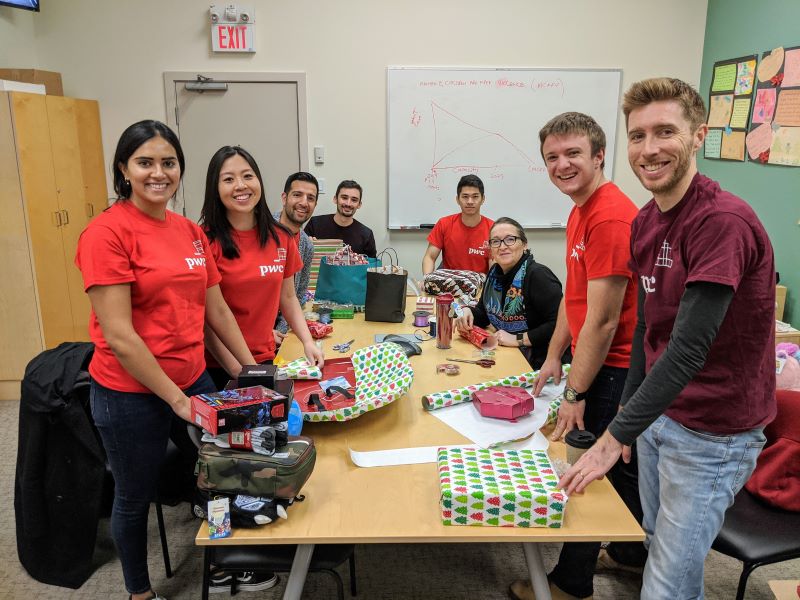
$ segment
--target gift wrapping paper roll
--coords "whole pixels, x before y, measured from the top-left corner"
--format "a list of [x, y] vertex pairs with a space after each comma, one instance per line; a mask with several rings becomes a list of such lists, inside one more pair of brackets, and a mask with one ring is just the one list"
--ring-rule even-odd
[[[530, 371], [522, 374], [479, 383], [467, 386], [429, 394], [422, 397], [422, 405], [427, 410], [433, 410], [465, 402], [471, 402], [473, 392], [493, 386], [502, 385], [521, 387], [532, 384], [538, 379], [539, 371]], [[553, 401], [548, 409], [547, 424], [555, 421], [560, 403], [560, 396]], [[570, 364], [566, 364], [561, 367], [565, 375], [570, 371]]]

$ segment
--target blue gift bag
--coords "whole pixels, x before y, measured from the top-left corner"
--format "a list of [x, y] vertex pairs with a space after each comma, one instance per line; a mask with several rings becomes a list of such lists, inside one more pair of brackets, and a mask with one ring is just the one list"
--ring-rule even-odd
[[324, 300], [340, 304], [351, 304], [358, 307], [365, 306], [366, 291], [367, 269], [371, 267], [376, 267], [381, 265], [380, 259], [368, 258], [368, 264], [358, 265], [330, 265], [327, 261], [328, 257], [323, 257], [320, 265], [315, 294], [315, 300], [320, 301]]

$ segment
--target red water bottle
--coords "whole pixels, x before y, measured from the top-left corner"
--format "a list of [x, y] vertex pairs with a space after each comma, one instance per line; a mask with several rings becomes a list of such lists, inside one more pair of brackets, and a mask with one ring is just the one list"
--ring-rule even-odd
[[451, 303], [455, 300], [451, 294], [442, 294], [436, 297], [436, 311], [437, 331], [436, 329], [437, 348], [442, 349], [449, 349], [451, 345], [453, 325], [453, 320], [450, 316]]

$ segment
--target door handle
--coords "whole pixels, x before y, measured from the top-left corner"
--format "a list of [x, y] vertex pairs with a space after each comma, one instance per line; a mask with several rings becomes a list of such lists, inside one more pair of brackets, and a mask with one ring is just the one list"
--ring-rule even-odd
[[68, 211], [64, 209], [60, 211], [60, 212], [62, 216], [62, 224], [65, 225], [69, 224], [69, 220]]
[[86, 212], [87, 216], [91, 218], [92, 217], [94, 216], [94, 208], [93, 204], [89, 203], [86, 203], [85, 208], [86, 206]]
[[61, 219], [61, 215], [59, 211], [54, 211], [51, 216], [53, 224], [56, 227], [60, 227], [62, 224]]

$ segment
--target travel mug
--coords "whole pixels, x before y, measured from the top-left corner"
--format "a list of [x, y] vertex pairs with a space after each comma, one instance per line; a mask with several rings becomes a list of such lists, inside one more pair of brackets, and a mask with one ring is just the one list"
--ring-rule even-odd
[[574, 429], [566, 434], [565, 439], [567, 454], [567, 461], [570, 465], [574, 465], [575, 463], [596, 441], [595, 435], [590, 432], [585, 430]]
[[437, 348], [442, 349], [447, 349], [451, 348], [453, 320], [449, 313], [454, 297], [450, 294], [443, 294], [436, 297], [436, 332]]

